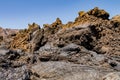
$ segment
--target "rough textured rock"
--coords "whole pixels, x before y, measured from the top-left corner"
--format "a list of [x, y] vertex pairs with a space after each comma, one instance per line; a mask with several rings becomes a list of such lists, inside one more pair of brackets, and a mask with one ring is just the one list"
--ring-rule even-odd
[[44, 27], [42, 28], [37, 24], [33, 23], [28, 25], [28, 29], [19, 30], [19, 32], [8, 40], [9, 43], [5, 44], [7, 43], [4, 41], [2, 36], [0, 37], [0, 41], [3, 41], [1, 45], [0, 46], [0, 78], [3, 80], [119, 80], [120, 78], [119, 71], [120, 73], [120, 27], [119, 16], [114, 17], [111, 19], [109, 19], [109, 13], [96, 7], [96, 8], [93, 9], [87, 12], [81, 11], [78, 13], [78, 17], [73, 22], [69, 22], [66, 24], [62, 24], [62, 21], [58, 18], [57, 17], [56, 21], [51, 24], [44, 24]]
[[9, 36], [13, 36], [19, 31], [16, 29], [3, 29], [1, 26], [0, 29], [0, 36], [4, 36], [2, 37], [5, 38]]
[[115, 23], [114, 24], [114, 27], [116, 27], [120, 26], [120, 15], [115, 15], [117, 16], [112, 17], [111, 22]]
[[58, 33], [59, 28], [60, 30], [63, 25], [62, 22], [58, 17], [56, 20], [56, 21], [51, 24], [46, 24], [42, 25], [44, 26], [45, 33], [43, 34], [47, 35], [51, 35], [56, 33], [57, 31]]
[[113, 17], [112, 18], [113, 21], [117, 21], [120, 22], [120, 15], [117, 15]]
[[119, 73], [115, 72], [114, 73], [110, 73], [106, 75], [103, 79], [104, 80], [120, 80], [120, 73], [118, 72]]
[[7, 44], [5, 45], [9, 44], [13, 39], [15, 35], [16, 37], [16, 35], [19, 30], [17, 29], [3, 29], [1, 26], [0, 28], [0, 45], [2, 45]]
[[[41, 75], [39, 79], [52, 80], [102, 80], [102, 77], [106, 74], [107, 74], [107, 69], [101, 68], [99, 68], [95, 67], [97, 68], [86, 66], [82, 66], [78, 64], [74, 64], [63, 62], [48, 62], [44, 63], [42, 62], [41, 64], [33, 66], [32, 69], [34, 71], [38, 74]], [[108, 73], [113, 72], [109, 70], [111, 72], [108, 72]], [[115, 76], [117, 76], [116, 74]]]
[[101, 10], [97, 7], [95, 7], [95, 8], [89, 11], [88, 14], [91, 15], [95, 16], [96, 17], [104, 19], [108, 19], [109, 17], [109, 13], [105, 12], [107, 11]]
[[29, 44], [35, 34], [36, 34], [37, 30], [40, 30], [40, 26], [34, 23], [31, 25], [29, 23], [28, 28], [29, 29], [20, 30], [18, 34], [15, 36], [13, 41], [11, 41], [10, 45], [10, 49], [21, 49], [25, 51], [30, 51], [31, 47], [31, 45]]

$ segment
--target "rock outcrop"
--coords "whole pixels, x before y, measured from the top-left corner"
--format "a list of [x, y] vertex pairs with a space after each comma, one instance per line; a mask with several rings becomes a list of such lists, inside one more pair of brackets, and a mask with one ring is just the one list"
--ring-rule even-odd
[[88, 14], [91, 15], [95, 16], [96, 17], [104, 19], [108, 19], [109, 17], [109, 13], [105, 12], [107, 11], [101, 10], [97, 7], [95, 7], [95, 8], [89, 11]]
[[[67, 24], [63, 24], [61, 20], [57, 17], [56, 21], [51, 24], [44, 24], [42, 29], [38, 24], [34, 23], [28, 25], [28, 29], [19, 30], [19, 31], [13, 38], [7, 46], [9, 46], [7, 48], [1, 47], [0, 48], [0, 78], [3, 80], [7, 80], [5, 79], [12, 80], [65, 80], [119, 80], [120, 78], [120, 26], [119, 17], [114, 17], [111, 19], [109, 19], [109, 13], [96, 7], [96, 8], [93, 9], [87, 12], [81, 11], [78, 13], [78, 17], [72, 22], [68, 22]], [[0, 41], [4, 38], [0, 37]]]
[[7, 46], [13, 39], [15, 37], [19, 30], [17, 29], [3, 29], [1, 26], [0, 29], [0, 45], [3, 46], [7, 47]]
[[40, 29], [40, 26], [34, 23], [31, 25], [32, 24], [28, 24], [28, 29], [20, 30], [19, 33], [15, 34], [17, 35], [15, 36], [13, 41], [11, 41], [10, 45], [10, 49], [20, 49], [26, 51], [30, 51], [31, 47], [31, 44], [30, 44], [33, 37]]

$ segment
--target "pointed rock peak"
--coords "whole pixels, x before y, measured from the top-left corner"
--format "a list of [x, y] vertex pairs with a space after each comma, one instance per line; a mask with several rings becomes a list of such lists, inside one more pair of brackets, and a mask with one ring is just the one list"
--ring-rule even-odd
[[56, 21], [52, 23], [49, 27], [57, 27], [58, 25], [62, 25], [62, 21], [58, 18], [56, 18]]
[[97, 7], [95, 7], [95, 8], [87, 12], [89, 15], [92, 15], [96, 17], [104, 19], [108, 19], [109, 17], [109, 13], [102, 9], [100, 9]]
[[32, 24], [28, 24], [28, 30], [39, 29], [40, 29], [40, 26], [38, 24], [34, 23]]
[[55, 23], [60, 24], [62, 24], [62, 20], [61, 22], [60, 18], [56, 18], [56, 19]]
[[82, 17], [86, 14], [85, 13], [84, 11], [80, 11], [79, 13], [78, 11], [78, 15], [81, 17]]
[[56, 18], [56, 21], [51, 24], [43, 24], [44, 29], [45, 28], [49, 28], [56, 27], [59, 25], [62, 25], [62, 20], [61, 22], [60, 18]]

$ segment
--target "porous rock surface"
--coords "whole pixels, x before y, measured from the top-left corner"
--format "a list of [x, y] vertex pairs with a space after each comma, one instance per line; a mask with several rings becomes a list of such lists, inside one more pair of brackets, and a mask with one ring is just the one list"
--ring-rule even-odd
[[120, 21], [118, 16], [111, 19], [109, 19], [109, 13], [104, 10], [100, 9], [97, 7], [87, 12], [81, 11], [80, 10], [78, 17], [73, 22], [69, 22], [66, 24], [62, 24], [62, 21], [58, 18], [57, 17], [56, 21], [51, 24], [44, 24], [44, 27], [42, 28], [37, 24], [36, 23], [30, 24], [28, 25], [28, 29], [19, 30], [19, 32], [14, 36], [12, 38], [9, 42], [9, 43], [1, 45], [0, 48], [0, 79], [3, 80], [120, 80]]

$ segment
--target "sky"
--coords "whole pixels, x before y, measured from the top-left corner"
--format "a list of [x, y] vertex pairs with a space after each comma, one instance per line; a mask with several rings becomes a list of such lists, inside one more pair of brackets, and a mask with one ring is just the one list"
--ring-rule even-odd
[[98, 8], [103, 9], [110, 13], [110, 18], [118, 14], [120, 14], [120, 0], [0, 0], [0, 26], [4, 28], [22, 29], [27, 28], [28, 23], [29, 24], [32, 24], [34, 22], [38, 24], [42, 27], [44, 23], [45, 24], [50, 24], [55, 21], [58, 16], [62, 21], [64, 24], [68, 22], [69, 21], [74, 21], [74, 19], [78, 16], [78, 12], [81, 11], [87, 11], [94, 8], [95, 7], [100, 7]]

